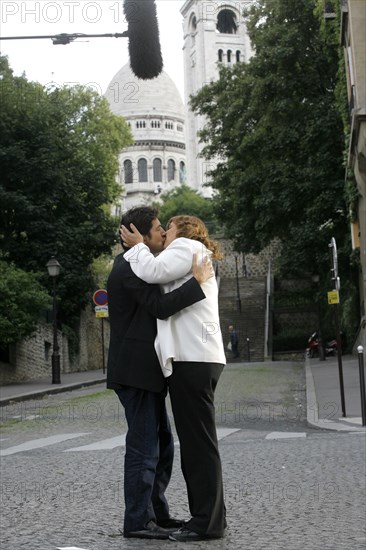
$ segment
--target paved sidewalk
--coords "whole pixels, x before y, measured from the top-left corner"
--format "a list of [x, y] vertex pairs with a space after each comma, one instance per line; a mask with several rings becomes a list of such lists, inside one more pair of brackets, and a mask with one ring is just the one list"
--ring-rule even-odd
[[324, 362], [317, 359], [306, 359], [305, 363], [306, 373], [307, 417], [308, 423], [319, 428], [341, 431], [360, 430], [366, 430], [362, 425], [361, 410], [361, 398], [359, 372], [359, 360], [357, 356], [345, 355], [342, 359], [342, 366], [344, 387], [345, 417], [342, 416], [341, 396], [338, 361], [338, 357], [327, 357]]
[[[342, 417], [341, 401], [337, 357], [328, 357], [325, 362], [317, 359], [306, 359], [305, 364], [306, 374], [307, 420], [310, 425], [323, 429], [340, 431], [365, 430], [362, 426], [358, 357], [354, 356], [342, 356], [342, 363], [345, 393], [346, 417]], [[106, 381], [106, 374], [101, 370], [88, 371], [65, 374], [61, 374], [61, 384], [52, 384], [50, 377], [27, 383], [3, 386], [0, 390], [0, 406], [5, 406], [12, 402], [22, 401], [102, 383]], [[243, 365], [248, 365], [248, 363], [236, 363], [236, 366]], [[274, 364], [269, 361], [262, 364]]]
[[51, 376], [37, 380], [18, 384], [5, 385], [0, 388], [0, 406], [5, 406], [12, 402], [22, 401], [42, 397], [46, 395], [55, 394], [105, 382], [106, 380], [106, 375], [101, 368], [100, 370], [85, 371], [65, 374], [61, 374], [61, 384], [52, 384], [51, 380]]

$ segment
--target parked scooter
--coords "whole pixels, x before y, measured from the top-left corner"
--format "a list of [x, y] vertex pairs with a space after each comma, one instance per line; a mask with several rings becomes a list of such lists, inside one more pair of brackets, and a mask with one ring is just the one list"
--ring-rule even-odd
[[[319, 335], [316, 330], [308, 339], [308, 345], [306, 349], [305, 356], [311, 358], [320, 356], [320, 346]], [[337, 353], [338, 344], [337, 346], [337, 339], [333, 339], [323, 343], [324, 355], [327, 356], [335, 356]], [[345, 341], [344, 332], [340, 332], [341, 340], [342, 352], [345, 348]]]

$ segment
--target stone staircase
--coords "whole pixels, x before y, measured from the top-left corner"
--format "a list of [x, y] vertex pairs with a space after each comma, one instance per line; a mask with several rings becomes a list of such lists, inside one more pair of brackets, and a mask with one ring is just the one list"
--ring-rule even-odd
[[[220, 278], [219, 303], [220, 323], [226, 352], [228, 361], [246, 361], [264, 361], [265, 328], [265, 311], [266, 289], [266, 281], [265, 277], [242, 278], [238, 278], [241, 307], [241, 313], [238, 308], [237, 283], [235, 278]], [[233, 324], [238, 333], [240, 359], [234, 360], [231, 359], [231, 354], [226, 348], [229, 338], [228, 325]]]

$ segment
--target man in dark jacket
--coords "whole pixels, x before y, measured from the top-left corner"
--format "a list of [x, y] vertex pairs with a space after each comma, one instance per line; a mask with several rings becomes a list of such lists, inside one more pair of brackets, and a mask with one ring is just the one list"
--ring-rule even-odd
[[[115, 260], [107, 285], [109, 301], [110, 337], [107, 376], [107, 387], [115, 390], [124, 408], [128, 427], [125, 458], [124, 481], [125, 512], [124, 523], [124, 536], [130, 538], [167, 539], [171, 529], [175, 529], [183, 523], [169, 517], [169, 508], [164, 494], [171, 476], [174, 450], [174, 444], [165, 405], [166, 387], [154, 346], [157, 331], [155, 318], [164, 319], [184, 308], [206, 298], [199, 284], [213, 275], [207, 264], [201, 267], [193, 266], [193, 277], [179, 288], [169, 294], [162, 294], [158, 285], [150, 285], [135, 276], [121, 253]], [[138, 207], [126, 212], [121, 223], [128, 228], [132, 222], [144, 237], [144, 242], [154, 254], [162, 251], [165, 233], [157, 217], [157, 211], [150, 207]]]
[[234, 358], [238, 358], [239, 357], [238, 346], [238, 335], [233, 325], [230, 325], [229, 327], [231, 350]]

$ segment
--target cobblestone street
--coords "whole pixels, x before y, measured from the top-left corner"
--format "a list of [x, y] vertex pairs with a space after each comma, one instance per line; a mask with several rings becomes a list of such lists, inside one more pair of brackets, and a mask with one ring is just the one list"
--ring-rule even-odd
[[[223, 466], [228, 523], [226, 537], [222, 540], [189, 544], [190, 548], [239, 550], [248, 549], [294, 550], [306, 548], [313, 550], [365, 550], [365, 432], [333, 432], [311, 428], [306, 424], [303, 364], [274, 364], [272, 365], [230, 366], [225, 369], [217, 391], [217, 422]], [[102, 550], [169, 547], [187, 549], [187, 544], [168, 541], [151, 542], [127, 539], [120, 536], [123, 514], [123, 447], [126, 424], [113, 392], [104, 391], [103, 385], [34, 401], [15, 403], [2, 408], [2, 533], [1, 550], [55, 550], [59, 548]], [[173, 475], [168, 494], [172, 516], [189, 518], [184, 481], [180, 472], [179, 446], [177, 441], [176, 456]]]

